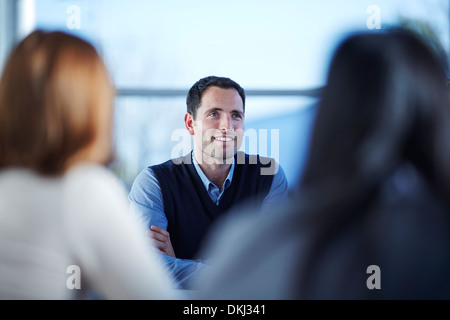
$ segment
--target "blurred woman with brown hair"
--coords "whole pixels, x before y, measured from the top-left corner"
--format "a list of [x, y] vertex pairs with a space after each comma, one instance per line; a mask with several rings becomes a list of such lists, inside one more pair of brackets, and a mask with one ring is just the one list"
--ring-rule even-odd
[[5, 66], [0, 83], [0, 299], [66, 299], [83, 298], [85, 293], [93, 291], [104, 299], [166, 299], [172, 297], [171, 280], [141, 234], [140, 225], [127, 214], [128, 204], [125, 191], [115, 177], [104, 167], [112, 158], [112, 127], [114, 90], [103, 62], [93, 46], [80, 38], [60, 32], [34, 31], [15, 48]]

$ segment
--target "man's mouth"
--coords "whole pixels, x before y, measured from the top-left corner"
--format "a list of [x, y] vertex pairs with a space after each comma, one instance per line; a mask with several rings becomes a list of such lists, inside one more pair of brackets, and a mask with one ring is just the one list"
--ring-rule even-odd
[[232, 136], [219, 136], [215, 137], [212, 137], [216, 140], [220, 142], [231, 142], [236, 140], [236, 137]]

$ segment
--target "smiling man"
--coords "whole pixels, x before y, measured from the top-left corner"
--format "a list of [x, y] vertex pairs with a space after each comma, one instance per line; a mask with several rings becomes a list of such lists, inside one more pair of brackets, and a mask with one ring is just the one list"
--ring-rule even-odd
[[[169, 268], [182, 287], [190, 276], [204, 265], [201, 260], [208, 257], [198, 257], [198, 251], [209, 228], [216, 219], [237, 204], [245, 204], [252, 207], [267, 209], [287, 197], [287, 180], [281, 167], [274, 164], [274, 160], [257, 156], [251, 156], [239, 151], [244, 137], [245, 99], [244, 89], [234, 81], [228, 78], [211, 76], [199, 80], [190, 90], [187, 97], [187, 112], [184, 119], [186, 128], [193, 137], [193, 151], [187, 155], [176, 159], [172, 159], [162, 164], [148, 167], [142, 171], [136, 179], [129, 195], [131, 211], [143, 219], [148, 227], [147, 234], [152, 240], [156, 249], [163, 254]], [[277, 168], [273, 170], [266, 171], [268, 168]]]

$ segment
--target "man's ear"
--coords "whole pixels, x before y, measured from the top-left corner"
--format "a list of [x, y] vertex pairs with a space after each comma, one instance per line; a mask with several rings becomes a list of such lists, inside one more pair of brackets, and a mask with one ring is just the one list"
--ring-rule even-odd
[[188, 112], [188, 113], [185, 114], [185, 118], [184, 119], [186, 128], [188, 131], [190, 135], [194, 135], [194, 119], [192, 114]]

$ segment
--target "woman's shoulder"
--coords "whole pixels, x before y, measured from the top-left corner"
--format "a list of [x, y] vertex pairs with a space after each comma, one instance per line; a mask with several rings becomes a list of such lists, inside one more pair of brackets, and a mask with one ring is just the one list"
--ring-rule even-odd
[[128, 211], [128, 203], [126, 191], [124, 186], [118, 178], [107, 168], [96, 164], [82, 164], [73, 167], [64, 175], [63, 194], [67, 210], [76, 211], [76, 216], [85, 215], [90, 215], [90, 213], [95, 212], [95, 216], [100, 216], [102, 212], [110, 212], [109, 214], [116, 212]]
[[85, 163], [77, 165], [68, 170], [64, 176], [64, 179], [66, 186], [74, 188], [80, 191], [95, 193], [101, 193], [105, 191], [108, 193], [115, 192], [123, 193], [125, 190], [123, 185], [119, 179], [110, 170], [103, 166], [96, 164]]

